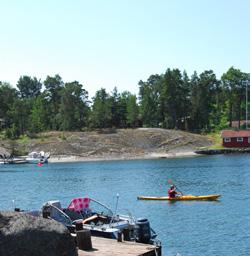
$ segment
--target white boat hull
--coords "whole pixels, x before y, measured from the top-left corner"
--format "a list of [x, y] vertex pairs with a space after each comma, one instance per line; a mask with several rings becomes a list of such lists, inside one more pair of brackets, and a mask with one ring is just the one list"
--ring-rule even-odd
[[50, 153], [44, 153], [42, 150], [41, 152], [37, 153], [39, 152], [32, 152], [26, 157], [26, 161], [29, 163], [33, 164], [44, 163], [48, 163], [48, 160], [50, 156]]

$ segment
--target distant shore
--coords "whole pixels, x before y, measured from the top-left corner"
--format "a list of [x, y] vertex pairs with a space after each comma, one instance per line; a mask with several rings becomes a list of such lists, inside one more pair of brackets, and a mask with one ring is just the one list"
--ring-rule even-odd
[[49, 160], [49, 163], [60, 163], [75, 162], [79, 162], [100, 161], [104, 161], [125, 160], [133, 160], [154, 159], [175, 158], [191, 157], [200, 156], [193, 151], [190, 151], [186, 152], [179, 152], [159, 153], [154, 153], [138, 155], [127, 155], [129, 154], [112, 156], [111, 155], [107, 156], [108, 155], [102, 156], [98, 155], [98, 156], [80, 156], [68, 155], [70, 156], [65, 155], [51, 156]]
[[63, 132], [53, 131], [39, 134], [34, 138], [27, 138], [24, 140], [15, 140], [15, 143], [8, 140], [0, 140], [0, 153], [19, 156], [25, 155], [31, 152], [38, 152], [42, 151], [50, 154], [49, 162], [52, 163], [98, 161], [126, 160], [145, 159], [153, 159], [178, 158], [200, 156], [194, 152], [200, 148], [205, 148], [212, 145], [212, 141], [206, 136], [173, 129], [173, 130], [158, 128], [141, 128], [129, 129], [105, 129], [93, 131], [77, 132]]

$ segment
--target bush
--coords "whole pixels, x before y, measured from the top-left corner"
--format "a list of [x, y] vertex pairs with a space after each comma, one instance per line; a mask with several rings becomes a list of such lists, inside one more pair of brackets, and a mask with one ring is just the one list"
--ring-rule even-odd
[[11, 139], [17, 139], [19, 136], [20, 135], [19, 132], [18, 128], [14, 125], [16, 124], [14, 124], [10, 127], [12, 128], [8, 128], [7, 127], [6, 132], [5, 134], [6, 138]]
[[59, 135], [59, 138], [62, 140], [66, 140], [67, 139], [64, 133], [63, 133]]

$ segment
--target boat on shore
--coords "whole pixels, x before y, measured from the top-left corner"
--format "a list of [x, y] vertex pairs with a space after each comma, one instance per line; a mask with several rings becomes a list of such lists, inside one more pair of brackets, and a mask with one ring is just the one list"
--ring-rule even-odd
[[41, 164], [48, 163], [48, 159], [50, 158], [50, 152], [46, 152], [46, 153], [43, 151], [38, 152], [34, 151], [30, 153], [26, 156], [15, 157], [11, 155], [0, 154], [0, 164], [22, 164], [26, 163]]
[[19, 157], [21, 158], [17, 157], [9, 157], [7, 158], [1, 158], [0, 160], [0, 164], [24, 164], [28, 162], [23, 158]]
[[135, 218], [130, 212], [126, 215], [116, 213], [118, 202], [118, 198], [117, 196], [116, 208], [114, 212], [106, 205], [94, 199], [87, 197], [83, 197], [81, 198], [76, 198], [71, 201], [68, 207], [63, 208], [59, 200], [49, 201], [45, 203], [40, 211], [29, 211], [28, 213], [34, 216], [41, 216], [58, 221], [67, 227], [71, 233], [76, 233], [79, 227], [90, 230], [91, 235], [101, 237], [113, 239], [119, 239], [119, 237], [126, 241], [134, 241], [140, 243], [156, 245], [160, 247], [161, 245], [160, 241], [156, 239], [157, 235], [155, 231], [150, 226], [149, 221], [145, 218]]
[[27, 157], [24, 159], [29, 163], [37, 164], [40, 163], [48, 163], [48, 159], [50, 158], [50, 152], [46, 152], [46, 153], [43, 151], [38, 152], [34, 151], [30, 153], [29, 153]]
[[200, 196], [190, 195], [176, 196], [175, 198], [171, 198], [167, 196], [158, 197], [148, 196], [138, 196], [137, 199], [140, 200], [149, 200], [166, 201], [188, 201], [192, 200], [203, 201], [201, 200], [206, 201], [204, 200], [209, 201], [217, 200], [222, 196], [218, 194], [213, 194], [211, 195], [202, 195]]

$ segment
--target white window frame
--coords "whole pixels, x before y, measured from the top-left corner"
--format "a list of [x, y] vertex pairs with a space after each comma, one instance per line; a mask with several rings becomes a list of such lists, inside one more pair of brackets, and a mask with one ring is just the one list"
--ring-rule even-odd
[[237, 137], [237, 142], [243, 142], [243, 137]]
[[231, 142], [231, 138], [224, 138], [224, 142]]

